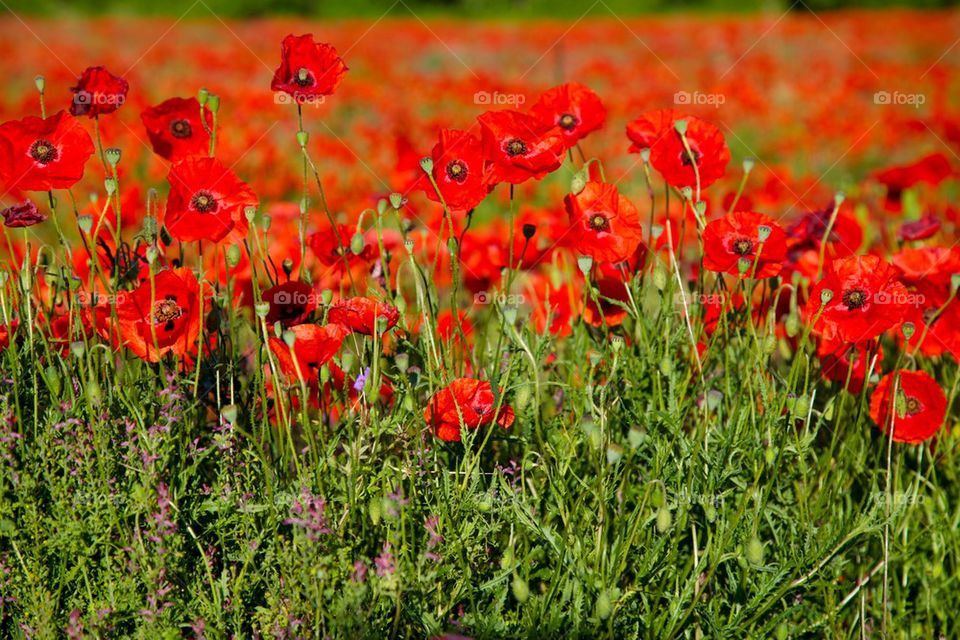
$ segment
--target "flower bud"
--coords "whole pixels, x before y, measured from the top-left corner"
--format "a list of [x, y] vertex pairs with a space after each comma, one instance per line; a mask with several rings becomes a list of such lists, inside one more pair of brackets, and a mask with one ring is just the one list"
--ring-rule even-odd
[[522, 233], [525, 239], [529, 240], [533, 238], [535, 234], [537, 229], [536, 225], [531, 224], [527, 223], [522, 226]]
[[231, 268], [235, 268], [239, 264], [241, 256], [241, 252], [239, 246], [235, 244], [231, 244], [228, 248], [226, 252], [226, 259], [227, 265]]
[[297, 132], [296, 137], [298, 143], [301, 148], [305, 148], [309, 140], [309, 134], [305, 131], [301, 130]]
[[213, 113], [218, 113], [220, 106], [220, 97], [214, 94], [210, 94], [208, 98], [207, 104], [207, 108]]
[[198, 92], [197, 98], [199, 103], [202, 107], [206, 105], [208, 101], [209, 95], [209, 91], [205, 88], [201, 88]]

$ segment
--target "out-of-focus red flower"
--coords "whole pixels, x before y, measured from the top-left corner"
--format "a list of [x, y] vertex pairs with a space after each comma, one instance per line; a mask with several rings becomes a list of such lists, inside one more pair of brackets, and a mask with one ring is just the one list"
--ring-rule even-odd
[[457, 344], [461, 344], [461, 331], [464, 338], [468, 340], [472, 337], [473, 331], [473, 326], [465, 312], [458, 309], [456, 317], [450, 309], [444, 309], [438, 313], [436, 321], [437, 323], [437, 332], [441, 339], [448, 342], [452, 341]]
[[541, 95], [531, 109], [531, 113], [545, 124], [560, 127], [565, 147], [570, 148], [590, 133], [602, 127], [606, 118], [606, 110], [599, 97], [593, 91], [581, 84], [574, 82], [554, 87]]
[[[158, 155], [172, 162], [194, 155], [206, 155], [209, 149], [210, 136], [202, 124], [199, 100], [195, 98], [183, 98], [175, 97], [142, 111], [141, 117], [154, 151]], [[207, 110], [203, 112], [207, 127], [212, 127], [212, 113]]]
[[918, 444], [933, 437], [942, 425], [946, 411], [946, 398], [944, 392], [930, 375], [922, 371], [899, 371], [898, 397], [894, 397], [894, 380], [897, 374], [892, 372], [881, 379], [873, 393], [870, 404], [870, 416], [883, 432], [889, 433], [892, 419], [893, 429], [892, 437], [894, 441], [912, 444]]
[[[825, 208], [806, 213], [786, 228], [788, 249], [791, 257], [796, 258], [802, 251], [813, 250], [818, 255], [835, 205], [832, 203]], [[830, 230], [830, 236], [826, 239], [825, 258], [832, 259], [853, 255], [858, 251], [863, 241], [863, 232], [858, 222], [853, 218], [839, 211]]]
[[11, 335], [16, 332], [19, 322], [14, 319], [9, 325], [7, 324], [0, 325], [0, 354], [9, 347]]
[[24, 202], [5, 208], [0, 212], [6, 226], [12, 228], [28, 227], [45, 221], [48, 217], [46, 213], [40, 211], [33, 202], [29, 200], [25, 200]]
[[[817, 354], [820, 361], [822, 376], [826, 379], [844, 384], [847, 391], [852, 394], [859, 394], [863, 387], [870, 363], [869, 358], [868, 342], [850, 343], [839, 341], [831, 341], [823, 340], [818, 346]], [[882, 362], [882, 356], [877, 358], [877, 362]]]
[[668, 184], [677, 188], [699, 186], [704, 189], [724, 175], [731, 156], [722, 134], [717, 127], [701, 119], [690, 116], [681, 119], [686, 121], [686, 130], [685, 137], [690, 149], [688, 153], [680, 134], [676, 129], [676, 122], [682, 118], [674, 119], [670, 129], [662, 133], [651, 148], [651, 164], [663, 177]]
[[239, 239], [246, 236], [248, 224], [244, 211], [247, 207], [258, 207], [258, 199], [249, 186], [238, 178], [232, 171], [215, 158], [203, 157], [188, 157], [173, 165], [167, 179], [170, 185], [170, 190], [164, 223], [172, 236], [181, 241], [207, 240], [219, 242], [232, 233]]
[[382, 322], [381, 327], [384, 332], [395, 326], [399, 318], [399, 312], [395, 307], [380, 301], [365, 297], [355, 297], [336, 301], [332, 304], [327, 315], [328, 322], [335, 323], [348, 327], [358, 334], [373, 335], [377, 331], [378, 319]]
[[278, 284], [264, 291], [261, 298], [270, 305], [265, 320], [269, 326], [279, 321], [283, 327], [288, 327], [303, 323], [316, 308], [317, 295], [309, 284], [297, 281], [290, 281]]
[[269, 347], [278, 360], [282, 372], [291, 379], [297, 380], [301, 375], [305, 381], [316, 375], [318, 369], [332, 359], [339, 350], [345, 337], [350, 334], [349, 328], [335, 324], [320, 326], [313, 324], [292, 325], [288, 330], [293, 332], [295, 339], [292, 349], [281, 339], [271, 336], [268, 342]]
[[457, 378], [433, 396], [424, 412], [424, 419], [438, 437], [445, 441], [456, 442], [461, 440], [461, 423], [469, 429], [473, 429], [495, 423], [503, 428], [509, 428], [515, 419], [513, 409], [507, 405], [501, 406], [499, 412], [495, 412], [496, 403], [490, 382], [467, 378]]
[[673, 109], [659, 109], [647, 112], [627, 125], [626, 134], [631, 143], [629, 151], [638, 153], [644, 149], [649, 149], [666, 133], [672, 129], [673, 123], [678, 116]]
[[126, 80], [112, 74], [102, 66], [94, 66], [86, 69], [79, 78], [77, 86], [70, 88], [74, 95], [70, 109], [70, 113], [74, 116], [85, 116], [93, 118], [114, 112], [125, 103], [129, 86]]
[[[474, 209], [490, 192], [490, 186], [484, 182], [484, 159], [481, 141], [470, 133], [451, 129], [443, 129], [440, 133], [439, 141], [432, 149], [431, 156], [433, 163], [432, 175], [447, 207], [451, 210], [457, 211]], [[436, 202], [441, 201], [427, 176], [420, 178], [420, 185], [427, 197]]]
[[916, 241], [929, 238], [936, 234], [941, 228], [940, 220], [935, 216], [930, 213], [921, 218], [921, 219], [903, 224], [898, 231], [898, 239], [901, 241]]
[[32, 116], [0, 125], [0, 184], [4, 185], [4, 190], [46, 191], [71, 187], [82, 178], [85, 164], [94, 152], [93, 142], [78, 120], [62, 110], [46, 119]]
[[538, 274], [532, 278], [526, 292], [532, 312], [531, 316], [537, 333], [542, 333], [546, 328], [553, 336], [564, 337], [572, 333], [572, 319], [581, 314], [582, 300], [583, 294], [571, 283], [559, 283], [556, 287], [547, 276]]
[[892, 256], [892, 263], [900, 273], [900, 280], [928, 299], [928, 305], [937, 307], [945, 302], [950, 293], [951, 282], [953, 274], [960, 273], [960, 251], [956, 248], [932, 247], [907, 248]]
[[920, 183], [936, 185], [951, 176], [954, 172], [946, 155], [940, 152], [935, 152], [909, 164], [891, 167], [874, 174], [874, 178], [886, 187], [886, 204], [888, 209], [898, 211], [901, 206], [901, 198], [904, 191]]
[[[162, 271], [155, 275], [152, 287], [149, 279], [144, 279], [134, 291], [121, 295], [117, 305], [117, 312], [121, 337], [125, 345], [140, 358], [157, 363], [167, 352], [182, 357], [195, 352], [203, 315], [199, 284], [192, 271], [186, 267]], [[97, 329], [105, 338], [109, 333], [109, 315], [104, 315], [98, 323]]]
[[611, 327], [620, 325], [627, 315], [626, 309], [615, 301], [626, 305], [630, 302], [626, 284], [623, 280], [621, 275], [616, 273], [611, 270], [604, 274], [601, 269], [595, 283], [599, 293], [597, 297], [599, 301], [599, 308], [591, 295], [587, 300], [582, 317], [586, 323], [599, 327], [605, 325]]
[[[903, 321], [911, 298], [906, 288], [898, 278], [897, 270], [877, 256], [853, 256], [834, 261], [828, 266], [822, 280], [815, 285], [805, 307], [805, 317], [811, 322], [816, 319], [813, 331], [827, 340], [840, 340], [848, 342], [860, 342], [874, 338]], [[832, 296], [820, 311], [825, 290], [831, 291]]]
[[561, 166], [565, 150], [563, 138], [559, 127], [545, 124], [534, 116], [513, 110], [488, 111], [477, 118], [482, 128], [483, 150], [488, 163], [485, 179], [487, 184], [494, 185], [501, 182], [519, 184], [531, 178], [540, 179]]
[[353, 266], [365, 266], [377, 259], [378, 251], [375, 242], [367, 238], [360, 253], [356, 254], [351, 250], [351, 243], [353, 236], [353, 229], [345, 225], [338, 225], [335, 233], [329, 227], [309, 235], [308, 242], [311, 249], [321, 264], [332, 267], [339, 267], [341, 273], [344, 269], [345, 255], [347, 265], [353, 270]]
[[[770, 217], [757, 212], [734, 212], [707, 224], [703, 232], [704, 256], [704, 268], [711, 271], [736, 275], [751, 275], [757, 278], [769, 278], [779, 274], [786, 256], [786, 236], [782, 228]], [[748, 261], [750, 266], [745, 273], [741, 270], [739, 264], [742, 259]], [[762, 239], [764, 232], [768, 236]]]
[[630, 201], [621, 196], [614, 185], [596, 181], [589, 181], [580, 193], [565, 196], [564, 202], [571, 224], [571, 244], [573, 249], [598, 261], [616, 263], [626, 260], [632, 255], [641, 241], [643, 234], [638, 212]]
[[271, 85], [272, 90], [286, 93], [298, 101], [309, 101], [320, 96], [331, 95], [336, 90], [348, 68], [338, 55], [336, 49], [330, 44], [315, 42], [312, 34], [297, 36], [290, 34], [282, 41], [281, 62], [275, 72]]

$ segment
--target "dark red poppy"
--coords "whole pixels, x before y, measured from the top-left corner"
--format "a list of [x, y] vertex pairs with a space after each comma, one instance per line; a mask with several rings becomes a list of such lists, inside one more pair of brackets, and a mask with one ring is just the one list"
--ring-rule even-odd
[[674, 120], [680, 117], [673, 109], [659, 109], [647, 112], [627, 125], [626, 134], [631, 143], [629, 151], [638, 153], [644, 149], [650, 149], [666, 133], [672, 129]]
[[[172, 353], [180, 357], [195, 353], [203, 314], [201, 303], [199, 282], [189, 268], [166, 269], [155, 275], [152, 286], [149, 279], [143, 279], [135, 291], [121, 294], [117, 306], [120, 333], [124, 344], [140, 358], [157, 363], [165, 354]], [[105, 336], [111, 331], [107, 325], [109, 314], [98, 321], [97, 331]]]
[[[944, 392], [932, 377], [924, 371], [900, 371], [899, 374], [891, 373], [881, 379], [873, 393], [870, 404], [870, 416], [884, 433], [890, 433], [891, 421], [893, 428], [892, 437], [894, 441], [912, 444], [917, 444], [929, 439], [935, 435], [943, 423], [946, 412], [947, 404]], [[894, 379], [899, 375], [898, 390], [898, 397], [894, 396]]]
[[[484, 182], [484, 160], [482, 142], [470, 133], [451, 129], [442, 129], [439, 141], [432, 149], [431, 156], [433, 163], [432, 175], [448, 208], [456, 211], [473, 209], [483, 200], [490, 191], [490, 186]], [[420, 181], [420, 185], [427, 197], [436, 202], [441, 201], [427, 176], [423, 176]]]
[[635, 251], [642, 239], [643, 233], [638, 212], [630, 201], [621, 196], [614, 185], [596, 181], [589, 181], [580, 193], [565, 195], [564, 202], [570, 222], [571, 245], [574, 250], [597, 261], [616, 263], [627, 260]]
[[[776, 276], [780, 273], [786, 254], [786, 236], [782, 228], [770, 217], [757, 212], [734, 212], [707, 224], [703, 232], [704, 258], [704, 268], [716, 272], [751, 276], [762, 279]], [[749, 266], [746, 270], [741, 269], [741, 263], [744, 259]]]
[[540, 179], [561, 166], [565, 151], [562, 133], [559, 127], [546, 124], [534, 116], [511, 110], [486, 112], [477, 118], [482, 128], [483, 151], [488, 163], [485, 177], [487, 184], [494, 185], [501, 182], [519, 184], [531, 178]]
[[238, 239], [246, 236], [248, 224], [244, 211], [247, 207], [258, 207], [258, 198], [249, 187], [217, 159], [206, 157], [188, 157], [173, 165], [168, 176], [170, 191], [166, 210], [165, 225], [174, 238], [182, 241], [207, 240], [218, 242], [232, 232]]
[[206, 109], [204, 113], [207, 129], [202, 121], [199, 101], [195, 98], [183, 98], [175, 97], [142, 111], [141, 117], [155, 153], [171, 162], [175, 162], [191, 155], [206, 155], [209, 150], [210, 135], [206, 132], [212, 125], [212, 113]]
[[[874, 338], [903, 321], [911, 298], [906, 288], [898, 278], [897, 270], [877, 256], [867, 255], [844, 258], [833, 261], [826, 269], [823, 279], [814, 286], [805, 308], [805, 316], [809, 322], [816, 320], [813, 331], [827, 340], [840, 340], [848, 342], [860, 342]], [[830, 290], [832, 295], [820, 313], [825, 290]]]
[[278, 360], [281, 371], [290, 379], [296, 380], [301, 377], [305, 380], [312, 378], [319, 368], [331, 360], [339, 350], [345, 337], [350, 334], [350, 329], [336, 324], [329, 324], [323, 327], [313, 324], [292, 325], [288, 330], [293, 332], [295, 338], [292, 350], [282, 339], [271, 336], [269, 340], [269, 347]]
[[902, 224], [897, 234], [900, 241], [916, 241], [929, 238], [936, 234], [941, 228], [940, 220], [935, 216], [931, 214], [927, 214], [918, 220]]
[[675, 119], [668, 130], [663, 132], [651, 148], [651, 164], [663, 177], [667, 183], [676, 188], [689, 187], [695, 188], [699, 184], [700, 188], [706, 188], [724, 175], [731, 156], [721, 131], [715, 126], [699, 118], [688, 116], [681, 119], [686, 121], [685, 137], [690, 151], [684, 146], [682, 137], [676, 129], [676, 123], [680, 118]]
[[606, 118], [606, 110], [599, 97], [593, 91], [581, 84], [574, 82], [554, 87], [541, 95], [531, 109], [531, 113], [545, 124], [560, 127], [566, 149], [572, 147], [580, 140], [590, 133], [602, 127]]
[[82, 178], [85, 164], [94, 152], [93, 142], [79, 121], [65, 112], [61, 111], [46, 119], [32, 116], [0, 125], [0, 178], [7, 189], [16, 189], [28, 191], [44, 191], [70, 188]]
[[365, 297], [355, 297], [336, 301], [330, 308], [327, 315], [328, 322], [340, 324], [350, 328], [355, 332], [366, 335], [374, 335], [379, 321], [384, 332], [395, 326], [399, 319], [399, 312], [395, 307], [380, 301]]
[[113, 75], [102, 66], [88, 67], [82, 74], [76, 87], [70, 88], [74, 95], [70, 109], [70, 113], [75, 116], [87, 116], [92, 118], [111, 113], [120, 108], [125, 102], [129, 86], [126, 80]]
[[878, 172], [874, 174], [875, 179], [886, 187], [886, 204], [888, 209], [898, 211], [901, 206], [901, 198], [904, 191], [921, 183], [936, 185], [955, 173], [946, 155], [940, 152], [935, 152], [907, 165], [895, 166]]
[[297, 36], [290, 34], [285, 37], [282, 43], [281, 60], [280, 66], [276, 69], [271, 85], [272, 90], [286, 93], [297, 100], [307, 100], [322, 96], [330, 95], [336, 90], [348, 68], [333, 46], [325, 43], [315, 43], [312, 34]]
[[490, 382], [467, 378], [458, 378], [436, 393], [430, 400], [424, 412], [424, 419], [438, 437], [444, 441], [457, 442], [461, 440], [461, 423], [469, 429], [473, 429], [495, 423], [505, 429], [510, 427], [514, 420], [514, 413], [511, 407], [504, 405], [495, 413], [496, 403]]
[[6, 226], [12, 228], [29, 227], [47, 220], [47, 214], [39, 210], [33, 202], [29, 200], [25, 200], [24, 202], [5, 208], [0, 212]]
[[[805, 251], [812, 250], [819, 254], [824, 236], [835, 206], [833, 202], [826, 207], [806, 213], [786, 228], [788, 250], [792, 260]], [[831, 259], [853, 255], [858, 251], [863, 241], [863, 232], [858, 222], [850, 216], [838, 211], [824, 249], [825, 258]]]
[[264, 291], [261, 298], [269, 304], [269, 310], [265, 319], [269, 326], [279, 321], [283, 327], [287, 327], [303, 323], [316, 308], [317, 304], [317, 295], [309, 284], [296, 281], [289, 281], [274, 286]]

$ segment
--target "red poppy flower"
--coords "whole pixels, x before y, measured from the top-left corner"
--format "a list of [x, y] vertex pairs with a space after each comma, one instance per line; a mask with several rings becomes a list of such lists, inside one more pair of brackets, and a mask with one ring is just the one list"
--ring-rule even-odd
[[473, 429], [495, 423], [503, 428], [509, 428], [514, 420], [514, 413], [511, 407], [503, 405], [495, 415], [496, 403], [490, 382], [467, 378], [457, 378], [433, 396], [424, 412], [424, 419], [438, 437], [444, 441], [457, 442], [461, 440], [460, 422], [469, 429]]
[[350, 329], [336, 324], [329, 324], [323, 327], [313, 324], [303, 324], [290, 327], [295, 337], [292, 351], [282, 339], [271, 336], [268, 341], [269, 347], [278, 360], [282, 372], [290, 378], [296, 380], [301, 376], [306, 380], [315, 375], [317, 370], [332, 359], [339, 350], [345, 337], [350, 334]]
[[[185, 268], [164, 270], [155, 275], [152, 287], [149, 279], [143, 279], [137, 289], [121, 296], [117, 309], [120, 331], [123, 342], [140, 358], [157, 363], [167, 352], [183, 357], [196, 351], [203, 311], [201, 305], [199, 284], [191, 269]], [[111, 330], [102, 321], [96, 329], [104, 336]]]
[[704, 189], [724, 175], [727, 165], [731, 158], [730, 152], [719, 129], [706, 121], [695, 117], [686, 117], [687, 128], [685, 136], [690, 149], [689, 154], [685, 147], [682, 138], [675, 128], [676, 120], [671, 124], [671, 129], [664, 131], [651, 148], [651, 164], [664, 178], [667, 183], [677, 188], [699, 186]]
[[[439, 141], [433, 148], [431, 154], [433, 165], [432, 175], [448, 208], [456, 211], [473, 209], [483, 200], [490, 191], [490, 187], [484, 181], [484, 159], [481, 141], [469, 133], [457, 130], [442, 129]], [[427, 176], [422, 176], [420, 185], [427, 197], [436, 202], [440, 201], [433, 186]]]
[[572, 147], [581, 139], [590, 133], [602, 127], [606, 118], [606, 110], [597, 94], [581, 84], [573, 82], [557, 86], [542, 94], [531, 109], [531, 113], [545, 124], [560, 127], [566, 149]]
[[207, 240], [218, 242], [232, 232], [241, 239], [247, 234], [248, 223], [244, 213], [245, 208], [258, 206], [258, 198], [249, 187], [217, 159], [206, 157], [189, 157], [173, 165], [167, 179], [171, 186], [166, 210], [165, 225], [173, 237], [182, 241]]
[[[941, 312], [940, 309], [948, 296], [944, 295], [939, 297], [922, 297], [922, 302], [915, 307], [911, 306], [905, 320], [914, 324], [914, 332], [908, 342], [913, 350], [919, 349], [924, 355], [935, 357], [947, 353], [960, 361], [960, 301], [951, 301]], [[923, 342], [919, 343], [922, 336]]]
[[[848, 392], [852, 394], [859, 394], [864, 386], [871, 357], [868, 348], [868, 342], [851, 343], [823, 340], [818, 346], [817, 354], [821, 365], [821, 371], [823, 378], [843, 384]], [[882, 362], [882, 355], [877, 358], [877, 362]]]
[[82, 178], [85, 164], [94, 152], [93, 142], [78, 120], [61, 111], [46, 119], [32, 116], [0, 125], [0, 178], [7, 189], [16, 189], [30, 191], [44, 191], [70, 188]]
[[314, 42], [312, 33], [298, 36], [290, 34], [285, 37], [282, 43], [281, 62], [275, 72], [271, 85], [272, 90], [286, 93], [298, 101], [311, 99], [321, 96], [331, 95], [336, 89], [348, 69], [334, 47], [328, 44]]
[[630, 296], [621, 274], [610, 271], [605, 273], [602, 269], [595, 283], [599, 292], [597, 296], [599, 307], [590, 295], [583, 310], [582, 317], [585, 322], [597, 327], [606, 326], [611, 327], [620, 325], [627, 316], [625, 305], [629, 304]]
[[621, 196], [614, 185], [596, 181], [589, 181], [580, 193], [565, 196], [564, 202], [571, 224], [571, 245], [573, 249], [598, 261], [616, 263], [626, 260], [634, 253], [642, 239], [642, 229], [638, 212], [632, 203]]
[[15, 319], [8, 325], [4, 324], [0, 326], [0, 354], [9, 347], [11, 335], [15, 333], [19, 325], [19, 321]]
[[548, 125], [531, 115], [511, 110], [486, 112], [477, 118], [482, 128], [483, 151], [488, 162], [486, 180], [491, 186], [501, 182], [519, 184], [531, 178], [540, 179], [561, 166], [565, 149], [560, 127]]
[[283, 327], [287, 327], [303, 323], [316, 308], [317, 297], [312, 287], [308, 284], [296, 281], [290, 281], [273, 286], [263, 292], [262, 299], [269, 304], [269, 310], [265, 319], [269, 326], [279, 321]]
[[[818, 256], [826, 229], [836, 204], [832, 203], [822, 209], [806, 213], [786, 228], [787, 242], [791, 258], [796, 259], [803, 251], [814, 250]], [[863, 232], [858, 222], [853, 218], [841, 212], [838, 212], [826, 243], [825, 257], [831, 259], [853, 255], [858, 251], [863, 241]]]
[[46, 213], [39, 211], [34, 203], [30, 199], [23, 202], [3, 209], [0, 213], [7, 227], [14, 228], [28, 227], [45, 221], [48, 217]]
[[125, 102], [129, 86], [126, 80], [113, 75], [102, 66], [89, 67], [82, 73], [77, 86], [70, 88], [74, 95], [70, 109], [70, 113], [75, 116], [87, 116], [92, 118], [111, 113], [120, 108]]
[[[810, 321], [817, 317], [814, 332], [829, 340], [839, 339], [850, 343], [873, 339], [904, 320], [910, 298], [907, 290], [898, 278], [897, 270], [877, 256], [854, 256], [834, 261], [829, 265], [823, 279], [814, 286], [805, 308], [805, 316]], [[829, 290], [833, 294], [817, 318], [825, 290]]]
[[921, 218], [921, 219], [903, 224], [898, 231], [897, 237], [902, 241], [916, 241], [929, 238], [936, 234], [941, 228], [940, 220], [935, 216], [930, 213]]
[[330, 308], [327, 315], [328, 322], [340, 324], [348, 327], [358, 333], [366, 335], [373, 335], [376, 330], [378, 320], [383, 319], [384, 332], [395, 326], [399, 319], [399, 312], [395, 307], [373, 299], [364, 297], [354, 297], [335, 302]]
[[878, 172], [874, 174], [875, 179], [886, 186], [886, 203], [888, 209], [896, 211], [901, 208], [901, 198], [904, 191], [920, 183], [927, 183], [935, 186], [954, 173], [947, 156], [940, 152], [934, 152], [910, 164], [892, 167]]
[[647, 112], [627, 125], [626, 134], [631, 143], [629, 151], [638, 153], [644, 149], [650, 149], [662, 137], [665, 132], [669, 132], [673, 126], [673, 122], [679, 117], [673, 109], [659, 109]]
[[[943, 423], [947, 406], [945, 394], [933, 378], [923, 371], [900, 371], [898, 387], [901, 397], [896, 399], [893, 394], [895, 373], [888, 374], [881, 379], [873, 393], [870, 404], [870, 416], [884, 433], [889, 433], [891, 420], [893, 424], [892, 437], [894, 441], [912, 444], [918, 444], [934, 436]], [[896, 412], [891, 415], [891, 409]]]
[[[768, 216], [754, 212], [734, 212], [707, 224], [703, 232], [704, 256], [704, 268], [716, 272], [742, 275], [739, 264], [742, 259], [748, 261], [750, 266], [746, 273], [762, 279], [776, 276], [780, 273], [786, 254], [786, 236], [782, 228]], [[764, 239], [760, 238], [763, 232], [770, 234]]]
[[[204, 155], [208, 154], [210, 137], [201, 118], [199, 101], [195, 98], [183, 98], [175, 97], [142, 111], [141, 117], [155, 153], [171, 162], [175, 162], [191, 155]], [[203, 112], [207, 127], [212, 127], [212, 114], [207, 109]]]

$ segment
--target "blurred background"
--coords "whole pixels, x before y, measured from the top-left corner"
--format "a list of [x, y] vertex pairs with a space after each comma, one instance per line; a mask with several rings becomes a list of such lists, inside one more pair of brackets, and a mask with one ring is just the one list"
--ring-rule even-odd
[[371, 16], [404, 17], [413, 12], [422, 17], [438, 16], [491, 18], [540, 17], [599, 17], [611, 15], [626, 16], [652, 12], [673, 13], [691, 10], [724, 12], [787, 11], [803, 12], [853, 8], [884, 8], [888, 7], [935, 8], [958, 6], [960, 0], [653, 0], [352, 0], [348, 3], [341, 0], [167, 0], [160, 2], [153, 0], [4, 0], [0, 13], [7, 11], [32, 14], [98, 14], [179, 15], [203, 6], [223, 17], [253, 17], [282, 14], [324, 17]]

